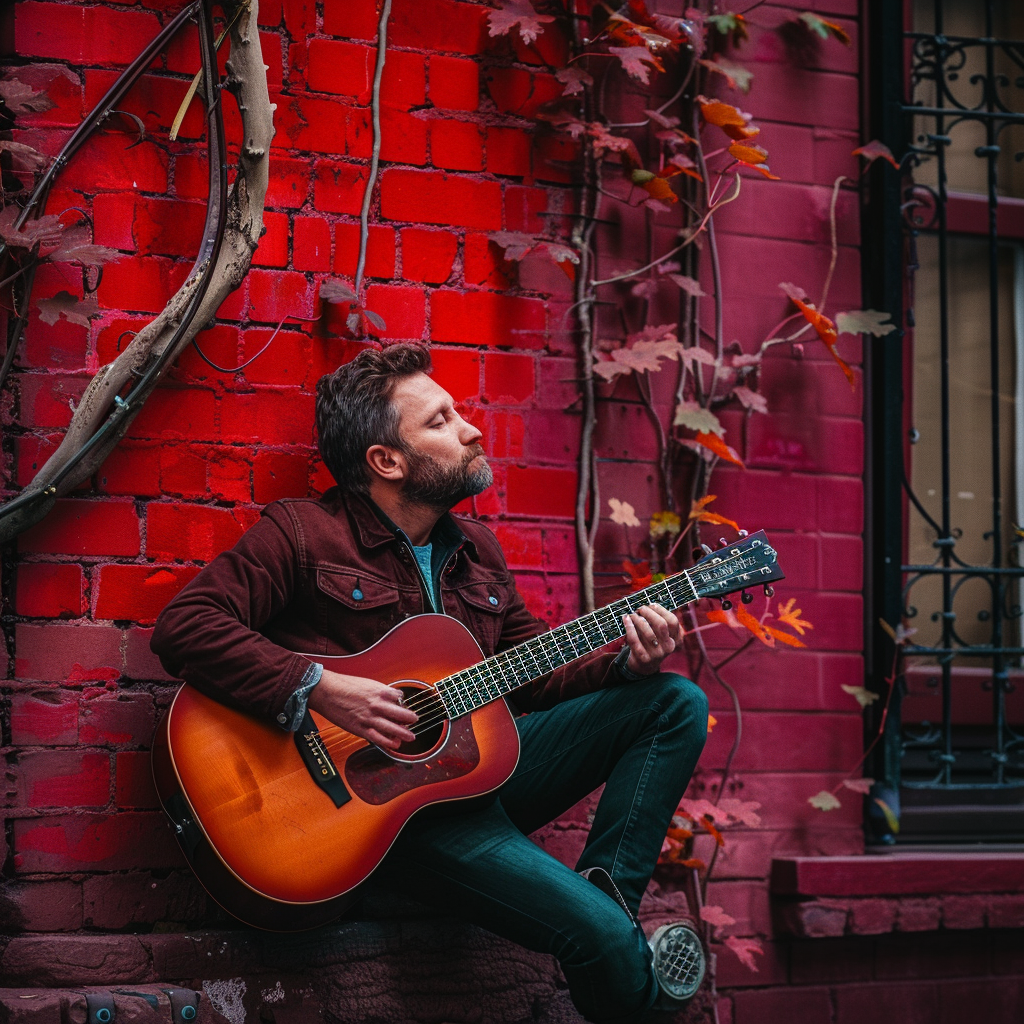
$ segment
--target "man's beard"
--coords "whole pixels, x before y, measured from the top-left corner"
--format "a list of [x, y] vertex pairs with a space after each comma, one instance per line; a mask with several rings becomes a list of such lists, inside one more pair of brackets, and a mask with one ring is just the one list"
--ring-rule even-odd
[[[480, 493], [493, 483], [493, 472], [483, 457], [484, 451], [481, 445], [475, 444], [466, 451], [461, 462], [457, 465], [446, 467], [430, 456], [409, 450], [404, 453], [409, 464], [409, 474], [402, 488], [402, 502], [409, 505], [422, 505], [441, 511], [447, 511], [464, 499]], [[470, 464], [479, 458], [479, 465], [471, 470]]]

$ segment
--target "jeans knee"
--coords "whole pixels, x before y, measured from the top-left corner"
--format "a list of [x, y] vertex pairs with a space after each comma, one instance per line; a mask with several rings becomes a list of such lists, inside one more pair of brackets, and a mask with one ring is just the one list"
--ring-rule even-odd
[[706, 736], [709, 707], [707, 695], [696, 683], [677, 673], [666, 672], [662, 674], [662, 685], [665, 696], [665, 706], [664, 713], [674, 725], [693, 733], [695, 739], [699, 737], [702, 745]]

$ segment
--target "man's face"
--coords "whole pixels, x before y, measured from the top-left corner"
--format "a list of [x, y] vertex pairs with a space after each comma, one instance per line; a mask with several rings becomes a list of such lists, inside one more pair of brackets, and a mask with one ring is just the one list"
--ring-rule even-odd
[[410, 504], [418, 504], [446, 511], [465, 498], [483, 492], [494, 480], [480, 443], [482, 433], [462, 418], [455, 409], [450, 395], [427, 375], [419, 373], [400, 380], [393, 393], [392, 400], [400, 411], [399, 432], [405, 446], [404, 456], [409, 467], [402, 489], [403, 500]]

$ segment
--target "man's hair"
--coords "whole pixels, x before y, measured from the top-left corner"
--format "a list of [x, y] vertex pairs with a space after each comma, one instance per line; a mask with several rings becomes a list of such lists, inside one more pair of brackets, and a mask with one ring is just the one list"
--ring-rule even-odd
[[321, 377], [317, 384], [316, 417], [319, 451], [324, 462], [342, 492], [369, 494], [370, 471], [366, 461], [366, 451], [371, 447], [379, 444], [405, 451], [405, 446], [399, 434], [400, 411], [391, 401], [395, 387], [401, 379], [420, 373], [430, 373], [432, 366], [429, 351], [420, 344], [393, 344], [381, 350], [368, 348], [334, 371]]

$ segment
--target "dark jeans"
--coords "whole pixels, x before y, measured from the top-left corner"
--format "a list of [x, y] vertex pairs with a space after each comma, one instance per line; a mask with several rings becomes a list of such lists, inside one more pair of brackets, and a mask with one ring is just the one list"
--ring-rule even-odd
[[553, 954], [560, 962], [576, 1007], [589, 1021], [626, 1023], [639, 1019], [655, 1000], [658, 990], [644, 933], [610, 896], [533, 844], [525, 835], [558, 817], [602, 783], [606, 785], [577, 870], [599, 866], [609, 872], [635, 916], [672, 817], [707, 738], [707, 699], [698, 686], [678, 675], [662, 673], [641, 681], [607, 689], [516, 719], [522, 745], [519, 765], [494, 802], [485, 808], [446, 817], [419, 817], [410, 821], [380, 869], [386, 881], [415, 899], [435, 905], [533, 950]]

